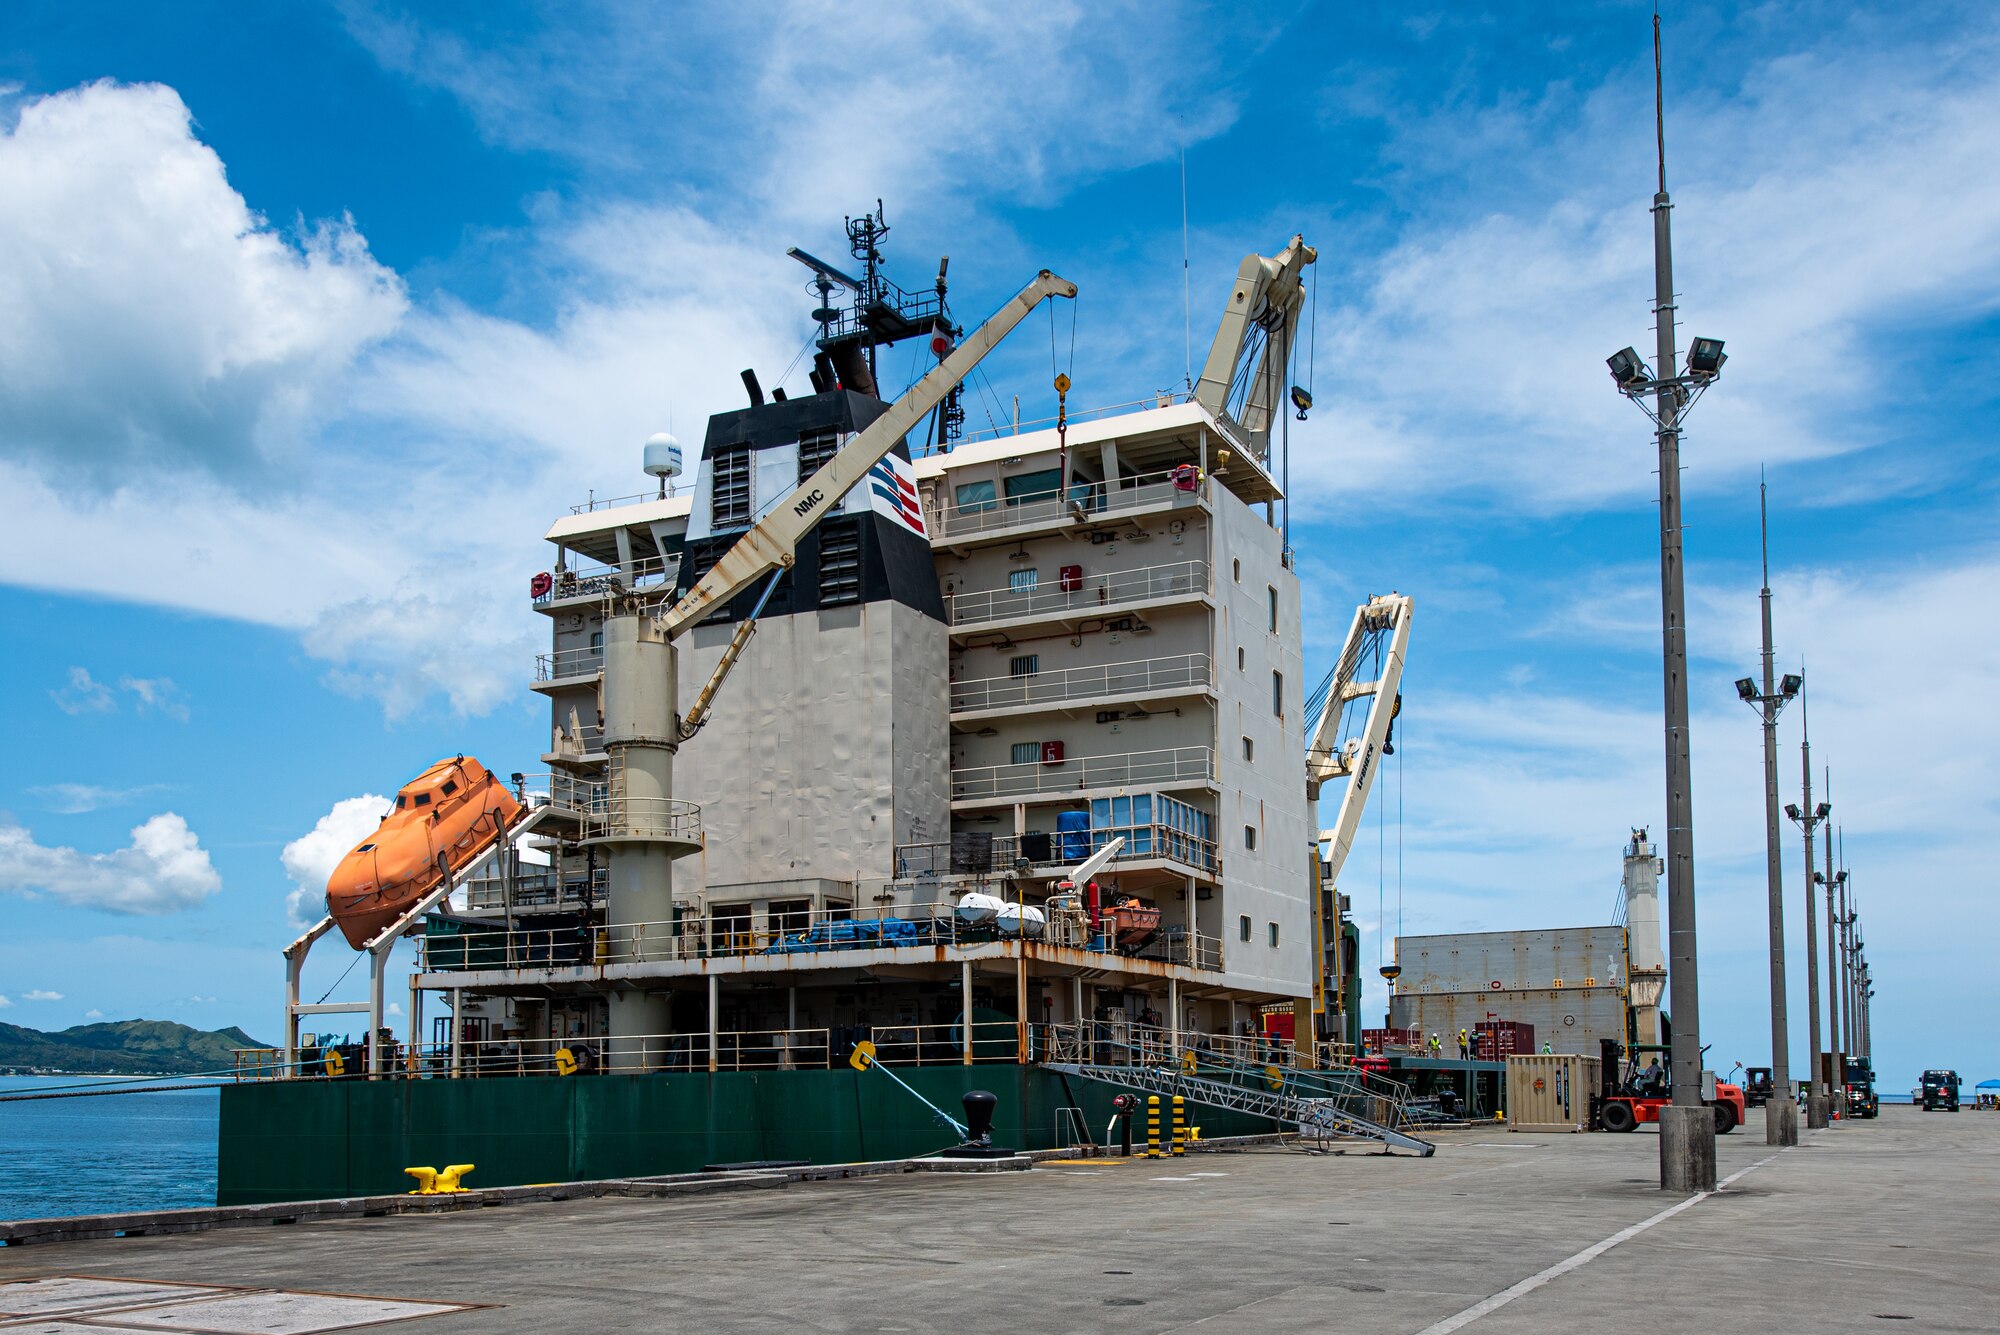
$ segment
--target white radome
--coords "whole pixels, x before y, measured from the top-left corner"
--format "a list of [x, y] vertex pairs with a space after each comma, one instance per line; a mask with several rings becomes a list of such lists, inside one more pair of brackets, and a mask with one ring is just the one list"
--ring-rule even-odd
[[645, 444], [643, 454], [643, 469], [648, 475], [658, 478], [677, 478], [683, 474], [683, 454], [681, 444], [675, 436], [666, 432], [659, 432], [650, 437]]

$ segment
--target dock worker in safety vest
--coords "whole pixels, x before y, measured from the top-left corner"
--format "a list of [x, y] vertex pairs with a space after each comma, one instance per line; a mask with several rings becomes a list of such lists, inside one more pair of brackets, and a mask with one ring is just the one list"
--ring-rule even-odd
[[1461, 1060], [1467, 1059], [1470, 1055], [1470, 1041], [1467, 1029], [1461, 1028], [1458, 1035], [1458, 1046]]
[[1428, 1044], [1430, 1055], [1435, 1058], [1441, 1058], [1442, 1050], [1441, 1039], [1439, 1035], [1434, 1032], [1429, 1037]]
[[1545, 1055], [1552, 1055], [1552, 1046], [1550, 1042], [1546, 1040], [1542, 1043], [1541, 1052]]

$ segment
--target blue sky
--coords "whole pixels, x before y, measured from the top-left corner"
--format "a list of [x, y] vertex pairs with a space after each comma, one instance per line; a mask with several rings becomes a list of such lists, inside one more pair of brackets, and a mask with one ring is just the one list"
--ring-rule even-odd
[[[1604, 921], [1629, 826], [1661, 823], [1655, 489], [1647, 423], [1612, 392], [1601, 359], [1650, 338], [1650, 6], [1631, 4], [1245, 7], [932, 5], [869, 14], [830, 4], [661, 16], [655, 6], [29, 3], [0, 15], [0, 696], [8, 701], [0, 805], [0, 1019], [52, 1029], [90, 1017], [163, 1016], [275, 1036], [293, 873], [281, 855], [345, 801], [387, 791], [441, 753], [532, 769], [546, 721], [524, 684], [543, 629], [522, 596], [548, 520], [572, 499], [639, 490], [638, 443], [667, 424], [691, 439], [752, 364], [772, 383], [808, 334], [810, 301], [785, 246], [838, 254], [840, 217], [885, 199], [894, 272], [914, 284], [948, 251], [958, 309], [983, 312], [1044, 264], [1079, 282], [1074, 404], [1125, 402], [1183, 381], [1185, 320], [1199, 360], [1237, 260], [1302, 230], [1318, 248], [1313, 420], [1294, 425], [1292, 469], [1313, 663], [1322, 666], [1360, 596], [1397, 587], [1419, 606], [1386, 825], [1361, 839], [1343, 877], [1374, 945], [1378, 894], [1411, 932]], [[1684, 328], [1729, 340], [1729, 374], [1695, 414], [1685, 448], [1705, 1034], [1716, 1066], [1764, 1060], [1763, 877], [1758, 731], [1727, 683], [1756, 666], [1756, 483], [1769, 470], [1780, 655], [1808, 663], [1815, 726], [1881, 983], [1877, 1046], [1892, 1090], [1935, 1063], [1991, 1075], [2000, 1058], [1972, 1000], [1999, 943], [1989, 908], [2000, 729], [1985, 702], [2000, 664], [1993, 360], [2000, 333], [2000, 22], [1986, 5], [1667, 4], [1669, 144]], [[1050, 371], [1025, 335], [988, 363], [994, 389], [1044, 412]], [[1787, 836], [1797, 1052], [1804, 1053], [1798, 850]], [[1185, 150], [1192, 312], [1182, 310], [1181, 154]], [[1796, 798], [1799, 710], [1784, 719], [1786, 799]]]

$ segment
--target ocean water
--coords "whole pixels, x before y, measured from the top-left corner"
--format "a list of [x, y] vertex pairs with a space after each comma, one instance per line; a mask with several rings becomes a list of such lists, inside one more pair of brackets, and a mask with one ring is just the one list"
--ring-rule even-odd
[[[219, 1095], [215, 1088], [179, 1088], [166, 1092], [0, 1102], [0, 1220], [214, 1205], [216, 1186], [216, 1153]], [[0, 1077], [0, 1096], [75, 1088], [114, 1088], [120, 1081], [67, 1077]], [[164, 1079], [146, 1084], [174, 1084]]]

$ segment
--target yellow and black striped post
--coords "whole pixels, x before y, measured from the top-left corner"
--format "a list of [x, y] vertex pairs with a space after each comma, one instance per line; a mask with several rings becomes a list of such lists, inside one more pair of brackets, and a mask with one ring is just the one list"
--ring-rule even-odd
[[1171, 1153], [1176, 1156], [1184, 1154], [1186, 1126], [1184, 1100], [1182, 1096], [1172, 1096]]
[[1160, 1099], [1156, 1094], [1147, 1098], [1147, 1132], [1146, 1139], [1147, 1147], [1145, 1157], [1154, 1158], [1161, 1157], [1160, 1118]]

